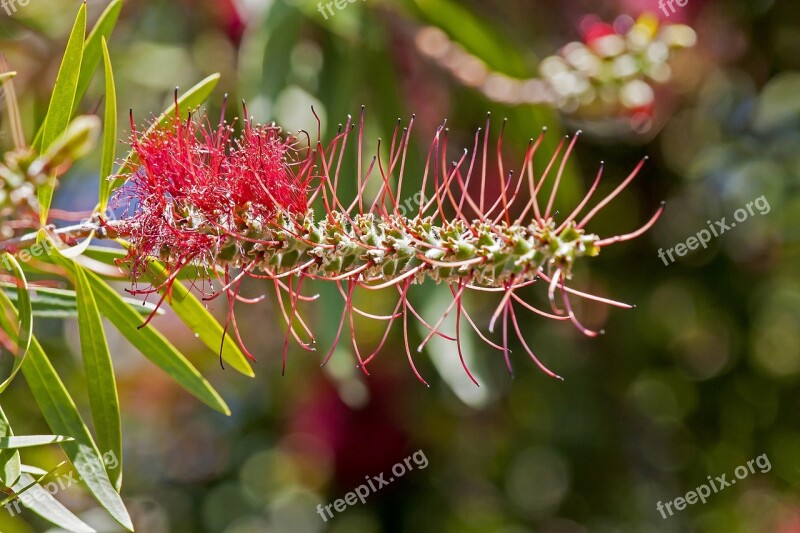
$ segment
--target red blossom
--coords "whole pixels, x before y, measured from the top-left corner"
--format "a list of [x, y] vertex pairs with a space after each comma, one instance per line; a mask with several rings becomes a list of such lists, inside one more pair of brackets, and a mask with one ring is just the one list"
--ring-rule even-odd
[[[280, 128], [273, 125], [245, 126], [244, 134], [233, 142], [233, 127], [223, 122], [215, 130], [206, 122], [190, 117], [186, 120], [175, 119], [166, 127], [158, 127], [140, 136], [133, 125], [130, 142], [135, 159], [140, 162], [139, 168], [127, 176], [127, 183], [117, 195], [118, 203], [131, 206], [122, 231], [129, 236], [134, 275], [140, 273], [145, 257], [162, 256], [173, 269], [197, 261], [213, 263], [214, 257], [227, 239], [241, 209], [246, 206], [264, 217], [272, 216], [277, 210], [303, 214], [307, 209], [307, 182], [296, 177], [290, 167], [292, 138], [282, 138]], [[170, 252], [170, 257], [163, 257], [165, 251]]]
[[288, 163], [291, 148], [281, 136], [281, 130], [274, 126], [263, 126], [251, 127], [248, 123], [242, 138], [238, 140], [226, 163], [228, 186], [233, 195], [233, 202], [238, 206], [251, 202], [261, 214], [269, 218], [274, 212], [276, 207], [288, 212], [302, 214], [308, 210], [307, 195], [307, 185], [296, 179]]

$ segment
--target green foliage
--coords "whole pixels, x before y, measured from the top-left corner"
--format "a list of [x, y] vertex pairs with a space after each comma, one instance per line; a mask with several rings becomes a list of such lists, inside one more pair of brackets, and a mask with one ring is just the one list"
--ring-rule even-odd
[[[714, 52], [676, 67], [688, 92], [659, 92], [653, 137], [616, 138], [611, 124], [566, 121], [544, 106], [499, 104], [486, 98], [483, 89], [463, 84], [414, 48], [413, 32], [431, 24], [492, 70], [521, 80], [537, 75], [537, 60], [577, 37], [580, 14], [545, 0], [476, 1], [422, 0], [355, 2], [325, 20], [313, 0], [236, 3], [270, 7], [251, 21], [241, 42], [227, 39], [217, 8], [228, 0], [143, 0], [126, 10], [123, 29], [110, 39], [122, 3], [113, 0], [102, 16], [89, 1], [88, 20], [100, 19], [85, 41], [69, 125], [77, 114], [96, 111], [104, 119], [103, 145], [69, 179], [92, 173], [101, 165], [99, 210], [122, 181], [111, 174], [133, 170], [113, 142], [128, 128], [110, 100], [143, 116], [172, 104], [171, 86], [188, 87], [214, 70], [224, 73], [200, 84], [196, 99], [181, 98], [182, 115], [199, 104], [220, 84], [234, 102], [244, 97], [256, 117], [315, 132], [316, 123], [301, 122], [312, 102], [322, 118], [323, 138], [331, 140], [340, 121], [367, 105], [366, 140], [382, 137], [385, 154], [397, 117], [417, 113], [404, 190], [415, 191], [424, 167], [424, 141], [443, 118], [450, 118], [450, 156], [458, 157], [489, 109], [493, 114], [492, 135], [507, 116], [504, 151], [518, 168], [528, 139], [546, 125], [550, 130], [541, 150], [550, 154], [566, 132], [587, 130], [564, 174], [564, 205], [572, 203], [594, 175], [578, 176], [579, 162], [590, 172], [605, 158], [605, 172], [594, 199], [601, 199], [644, 153], [651, 155], [640, 182], [621, 199], [612, 217], [598, 216], [600, 231], [632, 227], [661, 199], [671, 200], [653, 232], [627, 249], [604, 251], [583, 288], [639, 306], [626, 313], [575, 300], [576, 313], [610, 332], [595, 342], [519, 316], [533, 349], [566, 379], [558, 384], [525, 367], [519, 345], [509, 354], [517, 370], [514, 381], [505, 374], [499, 352], [480, 349], [463, 316], [464, 356], [480, 370], [478, 389], [464, 376], [455, 351], [433, 337], [428, 357], [416, 361], [435, 381], [430, 395], [408, 377], [398, 328], [387, 335], [386, 353], [368, 379], [358, 375], [345, 345], [321, 371], [316, 357], [292, 353], [286, 377], [281, 377], [271, 356], [261, 361], [260, 379], [247, 381], [232, 419], [222, 417], [166, 380], [152, 386], [136, 371], [117, 384], [125, 410], [123, 437], [155, 434], [169, 446], [127, 448], [123, 494], [148, 494], [176, 530], [308, 529], [317, 503], [333, 502], [363, 478], [400, 458], [393, 446], [400, 441], [425, 449], [431, 464], [319, 527], [339, 531], [443, 531], [615, 530], [791, 531], [796, 520], [800, 465], [796, 409], [800, 372], [800, 297], [796, 250], [800, 164], [796, 38], [800, 29], [797, 2], [698, 2], [681, 11], [712, 51], [724, 50], [724, 66]], [[117, 292], [125, 250], [92, 246], [88, 238], [71, 250], [60, 275], [49, 262], [21, 260], [0, 282], [0, 320], [12, 347], [25, 346], [26, 316], [32, 316], [38, 339], [25, 356], [2, 354], [0, 441], [52, 433], [76, 440], [0, 451], [0, 481], [14, 504], [14, 493], [37, 497], [30, 511], [68, 531], [94, 531], [43, 488], [61, 471], [62, 446], [90, 446], [85, 430], [103, 452], [81, 362], [75, 362], [52, 317], [75, 319], [91, 307], [69, 269], [81, 267], [99, 312], [103, 288]], [[48, 112], [49, 79], [58, 69], [61, 51], [46, 47], [64, 45], [79, 2], [42, 0], [12, 17], [0, 16], [0, 46], [20, 74], [0, 73], [3, 89], [20, 88], [23, 118]], [[158, 314], [174, 314], [208, 347], [206, 365], [179, 370], [172, 360], [182, 341], [178, 333], [159, 357], [220, 409], [222, 405], [195, 371], [218, 365], [222, 327], [187, 288], [198, 272], [186, 267]], [[764, 193], [773, 210], [667, 267], [654, 255]], [[663, 520], [654, 504], [675, 497], [767, 451], [774, 467]], [[155, 308], [131, 298], [109, 298], [135, 348], [150, 350], [137, 329]], [[332, 341], [341, 309], [337, 288], [307, 286], [331, 302], [314, 319], [320, 346]], [[258, 311], [239, 314], [240, 325], [268, 350], [278, 329]], [[423, 287], [414, 296], [419, 314], [433, 318], [451, 303], [450, 295]], [[38, 408], [50, 396], [65, 406], [71, 429], [44, 426]], [[252, 376], [250, 365], [228, 334], [221, 354], [226, 367]], [[0, 531], [44, 531], [36, 516], [10, 517], [0, 508]], [[370, 347], [381, 341], [382, 329], [356, 315], [359, 345]], [[389, 315], [393, 308], [386, 295], [375, 293], [356, 302], [366, 312]], [[127, 352], [117, 353], [116, 323], [104, 334], [121, 378]], [[475, 322], [484, 325], [497, 302], [474, 295]], [[340, 192], [355, 191], [354, 157], [344, 161]], [[0, 142], [19, 148], [13, 115]], [[60, 383], [34, 374], [41, 366], [58, 369]], [[142, 284], [164, 275], [161, 263], [154, 263]], [[422, 326], [408, 333], [413, 346], [430, 332]], [[119, 489], [110, 477], [88, 491]], [[162, 400], [165, 386], [187, 401]], [[14, 376], [24, 366], [37, 388]], [[63, 389], [68, 389], [83, 419], [78, 421]], [[622, 1], [603, 7], [606, 22]], [[454, 332], [453, 312], [442, 331]], [[218, 389], [226, 397], [237, 382]], [[219, 97], [208, 103], [216, 114]], [[96, 76], [102, 58], [105, 77]], [[38, 283], [56, 280], [58, 289]]]
[[70, 437], [54, 435], [36, 435], [34, 436], [22, 436], [16, 437], [12, 436], [8, 437], [0, 437], [0, 450], [7, 450], [39, 446], [48, 444], [64, 442], [74, 440]]
[[111, 190], [111, 184], [108, 178], [112, 174], [115, 157], [117, 137], [117, 128], [116, 91], [111, 63], [106, 42], [104, 37], [102, 42], [105, 79], [105, 91], [106, 101], [103, 143], [103, 151], [100, 170], [99, 208], [102, 212], [106, 209]]
[[[84, 46], [79, 77], [77, 82], [76, 93], [72, 113], [75, 113], [90, 84], [101, 59], [107, 55], [105, 43], [109, 38], [118, 20], [122, 6], [122, 0], [113, 0], [102, 13], [86, 40]], [[106, 97], [107, 107], [110, 100], [115, 97], [113, 89], [109, 92], [108, 86], [110, 65], [106, 60]], [[114, 115], [116, 118], [116, 110], [114, 106]]]
[[111, 321], [118, 330], [146, 357], [161, 368], [189, 392], [208, 405], [223, 414], [230, 415], [230, 410], [220, 396], [191, 363], [161, 334], [151, 326], [140, 327], [141, 321], [138, 313], [124, 302], [116, 292], [92, 272], [86, 271], [87, 279], [95, 295], [100, 313]]
[[[41, 154], [65, 132], [72, 116], [72, 111], [77, 91], [77, 86], [83, 57], [84, 39], [86, 28], [86, 5], [82, 4], [72, 30], [57, 78], [48, 109], [42, 128], [42, 136], [34, 146]], [[47, 184], [39, 188], [40, 220], [42, 225], [46, 224], [56, 179], [54, 174]]]
[[62, 504], [42, 486], [44, 479], [49, 473], [45, 472], [38, 479], [27, 473], [21, 473], [18, 482], [11, 487], [15, 494], [27, 493], [29, 497], [28, 502], [32, 502], [30, 510], [51, 523], [58, 525], [65, 530], [76, 533], [95, 533], [95, 530], [77, 517]]
[[[16, 348], [12, 370], [0, 385], [0, 394], [8, 388], [20, 370], [43, 416], [55, 435], [14, 436], [5, 414], [0, 409], [0, 481], [12, 495], [1, 504], [9, 504], [23, 493], [29, 494], [21, 503], [43, 518], [68, 531], [93, 531], [42, 487], [51, 472], [22, 464], [19, 449], [52, 444], [59, 445], [83, 482], [101, 506], [123, 527], [133, 531], [131, 519], [119, 493], [122, 480], [122, 426], [116, 378], [102, 318], [108, 319], [129, 342], [191, 394], [220, 413], [231, 415], [227, 404], [188, 359], [152, 326], [141, 324], [145, 318], [164, 311], [137, 300], [120, 296], [105, 280], [109, 271], [102, 265], [115, 266], [125, 252], [91, 247], [93, 232], [78, 245], [58, 250], [59, 245], [42, 230], [35, 244], [48, 252], [41, 260], [62, 271], [75, 287], [75, 291], [29, 284], [27, 274], [41, 275], [41, 265], [20, 263], [14, 253], [3, 251], [2, 260], [17, 282], [0, 282], [0, 330]], [[107, 42], [121, 12], [122, 0], [113, 0], [102, 14], [86, 39], [86, 5], [81, 6], [71, 32], [46, 115], [33, 143], [33, 168], [49, 175], [39, 189], [41, 225], [46, 223], [59, 165], [69, 166], [89, 151], [94, 142], [89, 119], [73, 118], [102, 58], [104, 67], [105, 99], [98, 213], [104, 213], [113, 188], [122, 182], [113, 178], [118, 123], [115, 81]], [[77, 318], [94, 437], [65, 385], [33, 333], [33, 317]], [[251, 377], [255, 374], [238, 346], [189, 290], [177, 283], [168, 302], [181, 320], [198, 333], [200, 339], [239, 372]], [[220, 80], [215, 73], [194, 86], [158, 117], [153, 127], [167, 122], [177, 113], [196, 108], [206, 100]], [[163, 266], [156, 262], [151, 265], [156, 277], [163, 275]], [[11, 79], [16, 73], [3, 73], [0, 83]], [[136, 164], [129, 156], [121, 168]]]
[[38, 405], [50, 428], [56, 433], [71, 436], [74, 440], [61, 443], [62, 448], [84, 483], [97, 500], [119, 524], [132, 532], [133, 524], [121, 498], [108, 476], [105, 467], [104, 455], [107, 451], [100, 452], [69, 393], [36, 339], [34, 338], [28, 357], [22, 371]]
[[[0, 394], [4, 391], [11, 383], [21, 368], [30, 345], [33, 331], [33, 310], [27, 281], [23, 271], [15, 257], [8, 253], [3, 253], [2, 256], [12, 268], [16, 281], [16, 303], [5, 305], [8, 300], [2, 299], [4, 305], [0, 306], [0, 322], [10, 331], [11, 341], [16, 345], [17, 349], [11, 374], [0, 384]], [[9, 316], [4, 312], [10, 310], [12, 315], [19, 315], [19, 327], [8, 323]]]
[[108, 475], [118, 491], [121, 487], [122, 440], [119, 402], [112, 362], [104, 331], [100, 313], [92, 289], [82, 266], [76, 264], [71, 268], [77, 292], [78, 321], [85, 374], [95, 431], [100, 449], [113, 453], [118, 459], [113, 468], [108, 470]]
[[516, 77], [526, 77], [528, 73], [525, 62], [518, 52], [518, 48], [509, 43], [503, 33], [489, 24], [487, 20], [482, 20], [469, 9], [457, 2], [449, 0], [413, 0], [409, 2], [419, 11], [422, 18], [447, 32], [453, 39], [462, 44], [472, 53], [479, 57], [494, 70]]
[[[33, 317], [62, 319], [69, 318], [76, 318], [78, 314], [77, 296], [75, 290], [58, 289], [38, 286], [29, 288], [22, 295], [15, 291], [7, 293], [8, 299], [19, 309], [21, 304], [17, 303], [19, 298], [30, 299]], [[146, 317], [155, 312], [160, 315], [165, 314], [162, 309], [156, 309], [155, 305], [131, 298], [122, 298], [126, 303], [137, 311], [142, 317]], [[0, 282], [0, 290], [7, 290], [15, 288], [14, 284]]]

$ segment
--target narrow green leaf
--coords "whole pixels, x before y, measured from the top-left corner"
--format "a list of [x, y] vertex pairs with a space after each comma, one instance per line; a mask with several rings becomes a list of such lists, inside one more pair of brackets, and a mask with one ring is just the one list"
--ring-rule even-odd
[[[69, 124], [76, 95], [77, 85], [82, 62], [85, 32], [86, 32], [86, 5], [82, 4], [77, 15], [57, 77], [44, 123], [41, 137], [35, 148], [42, 154], [51, 144], [65, 132]], [[40, 208], [40, 221], [42, 225], [46, 224], [55, 184], [54, 175], [46, 184], [40, 187], [38, 192]]]
[[[9, 336], [13, 342], [19, 345], [18, 340], [18, 327], [16, 323], [13, 324], [8, 321], [7, 311], [16, 318], [17, 312], [10, 299], [4, 292], [0, 291], [0, 300], [2, 300], [2, 304], [0, 304], [0, 326], [5, 331], [9, 332]], [[14, 360], [11, 371], [8, 376], [0, 384], [0, 393], [4, 392], [13, 381], [21, 369], [25, 356], [20, 357], [14, 357]]]
[[83, 58], [76, 91], [76, 95], [72, 110], [74, 115], [90, 84], [103, 54], [103, 48], [102, 43], [108, 40], [118, 20], [122, 6], [122, 0], [113, 0], [102, 13], [86, 40], [83, 51]]
[[133, 525], [122, 500], [109, 479], [103, 458], [80, 415], [75, 404], [36, 338], [34, 337], [22, 371], [29, 385], [31, 391], [48, 425], [54, 433], [72, 436], [76, 440], [61, 443], [62, 448], [87, 487], [97, 500], [123, 527], [133, 531]]
[[[0, 394], [9, 386], [20, 370], [30, 346], [32, 335], [33, 321], [31, 300], [29, 295], [27, 282], [21, 267], [15, 258], [11, 254], [3, 253], [3, 263], [11, 269], [16, 280], [16, 300], [13, 305], [6, 294], [0, 289], [0, 325], [9, 332], [10, 337], [17, 347], [17, 351], [11, 371], [8, 377], [0, 383]], [[7, 323], [8, 317], [3, 310], [9, 310], [13, 316], [17, 316], [19, 320], [19, 325]]]
[[[67, 531], [78, 533], [96, 533], [96, 530], [91, 527], [77, 517], [55, 498], [41, 484], [36, 482], [36, 478], [27, 473], [23, 473], [16, 484], [11, 488], [16, 492], [24, 491], [19, 499], [21, 504], [48, 521]], [[12, 502], [4, 507], [15, 514], [21, 511], [16, 502]]]
[[[19, 150], [23, 150], [27, 148], [21, 121], [20, 111], [13, 80], [17, 73], [15, 72], [3, 72], [1, 84], [4, 89], [4, 99], [8, 112], [8, 118], [9, 122], [8, 126], [15, 149]], [[4, 58], [0, 55], [0, 67], [4, 70], [8, 69]]]
[[[169, 305], [178, 316], [200, 339], [206, 346], [218, 353], [222, 346], [222, 358], [235, 369], [245, 375], [251, 377], [255, 375], [247, 359], [236, 343], [230, 335], [224, 335], [223, 328], [195, 296], [177, 280], [171, 287], [162, 289], [161, 294], [168, 290], [172, 296], [168, 301]], [[160, 286], [167, 275], [166, 270], [158, 261], [151, 261], [150, 265], [156, 274], [153, 281], [155, 286]]]
[[[83, 55], [71, 115], [74, 115], [91, 82], [101, 58], [102, 53], [101, 46], [102, 39], [108, 40], [118, 20], [122, 5], [122, 0], [113, 0], [99, 17], [94, 27], [86, 39], [83, 49]], [[44, 125], [43, 123], [35, 137], [33, 146], [40, 146]]]
[[87, 280], [91, 286], [101, 313], [112, 322], [117, 329], [146, 357], [162, 369], [190, 393], [214, 409], [226, 415], [230, 415], [230, 410], [218, 393], [189, 361], [155, 329], [149, 325], [140, 329], [141, 318], [131, 307], [127, 305], [117, 293], [96, 275], [90, 271], [86, 271]]
[[111, 248], [107, 246], [90, 246], [84, 253], [84, 255], [108, 265], [116, 266], [116, 260], [122, 260], [127, 256], [127, 252], [125, 250], [116, 248]]
[[[174, 103], [168, 107], [148, 129], [144, 134], [145, 136], [152, 131], [167, 124], [171, 119], [175, 117], [178, 111], [184, 113], [201, 105], [211, 94], [219, 81], [220, 77], [220, 73], [215, 73], [205, 78], [193, 87], [178, 99], [177, 106]], [[119, 169], [123, 172], [130, 171], [139, 162], [132, 151]], [[112, 182], [111, 189], [112, 191], [123, 183], [124, 179], [118, 178]]]
[[[6, 503], [7, 504], [12, 502], [27, 491], [36, 484], [35, 479], [34, 482], [24, 486], [21, 484], [18, 485], [19, 489], [15, 491], [15, 494], [9, 495], [0, 502], [0, 506], [6, 507]], [[9, 491], [3, 491], [7, 494]]]
[[[74, 290], [59, 289], [29, 286], [29, 295], [32, 307], [32, 313], [34, 317], [51, 318], [74, 318], [78, 316], [77, 301], [77, 296]], [[141, 316], [148, 316], [154, 312], [162, 316], [165, 312], [160, 309], [156, 310], [156, 306], [148, 302], [142, 302], [134, 298], [124, 298], [125, 303], [133, 307]], [[15, 284], [0, 282], [0, 290], [15, 288]], [[7, 294], [9, 300], [16, 305], [17, 299], [16, 291]]]
[[183, 112], [194, 109], [204, 103], [214, 90], [220, 79], [221, 75], [215, 72], [199, 82], [187, 91], [183, 96], [179, 97], [176, 108], [175, 102], [167, 108], [158, 118], [155, 123], [148, 128], [148, 132], [166, 124], [174, 117], [179, 110]]
[[50, 257], [69, 271], [75, 284], [77, 297], [78, 321], [82, 355], [92, 416], [99, 448], [107, 452], [111, 452], [116, 459], [113, 465], [107, 468], [109, 477], [118, 492], [121, 487], [122, 440], [121, 435], [121, 421], [118, 396], [112, 360], [108, 347], [101, 317], [94, 295], [87, 279], [83, 267], [63, 257], [53, 245]]
[[27, 473], [37, 477], [39, 477], [49, 474], [46, 470], [30, 465], [22, 464], [20, 469], [22, 473]]
[[121, 419], [115, 376], [99, 309], [83, 268], [79, 265], [73, 263], [72, 270], [77, 291], [78, 319], [82, 354], [92, 415], [98, 445], [102, 450], [113, 452], [117, 458], [112, 468], [107, 469], [110, 480], [119, 491], [121, 487], [122, 475], [121, 465], [122, 457]]
[[[28, 349], [32, 335], [32, 308], [27, 280], [23, 271], [19, 263], [15, 257], [8, 252], [4, 252], [2, 261], [4, 265], [8, 265], [14, 274], [17, 289], [16, 294], [16, 305], [19, 312], [20, 324], [17, 342], [18, 348], [17, 357], [23, 358]], [[2, 387], [0, 387], [0, 392], [2, 392]]]
[[499, 71], [514, 77], [526, 77], [530, 74], [522, 55], [518, 50], [506, 37], [501, 30], [490, 25], [488, 19], [479, 17], [469, 8], [461, 3], [454, 0], [412, 0], [412, 4], [420, 11], [424, 19], [447, 32], [451, 37], [470, 52], [480, 58], [493, 70]]
[[[15, 450], [2, 450], [0, 453], [0, 481], [7, 487], [13, 486], [19, 478], [21, 473], [21, 465], [19, 452]], [[0, 437], [4, 438], [13, 436], [13, 432], [7, 419], [1, 407], [0, 408]]]
[[105, 38], [102, 42], [102, 47], [105, 75], [105, 97], [106, 103], [105, 107], [103, 149], [100, 172], [99, 210], [103, 213], [107, 206], [111, 188], [111, 183], [109, 179], [112, 173], [115, 158], [117, 119], [117, 105], [115, 85], [111, 63]]
[[63, 442], [75, 440], [70, 437], [55, 435], [36, 435], [32, 436], [16, 436], [0, 437], [0, 448], [1, 450], [31, 447]]

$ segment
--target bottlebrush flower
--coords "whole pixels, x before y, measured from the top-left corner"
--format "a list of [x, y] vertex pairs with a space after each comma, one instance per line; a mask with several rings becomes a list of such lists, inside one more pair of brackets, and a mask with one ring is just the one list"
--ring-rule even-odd
[[[266, 279], [273, 284], [287, 331], [284, 347], [284, 368], [290, 337], [306, 350], [313, 350], [314, 337], [300, 315], [300, 304], [317, 298], [301, 294], [304, 280], [322, 280], [336, 284], [345, 304], [334, 346], [347, 326], [358, 364], [364, 373], [384, 344], [395, 321], [402, 321], [406, 357], [419, 380], [426, 383], [414, 366], [408, 331], [408, 319], [417, 318], [428, 331], [418, 351], [435, 335], [456, 342], [465, 371], [475, 381], [461, 354], [461, 325], [465, 319], [483, 341], [503, 353], [510, 372], [508, 329], [512, 329], [533, 361], [550, 376], [558, 377], [540, 362], [522, 337], [516, 314], [519, 307], [555, 320], [570, 320], [588, 337], [598, 334], [580, 325], [570, 303], [570, 295], [621, 307], [630, 306], [568, 288], [574, 262], [597, 254], [607, 245], [638, 237], [658, 219], [661, 208], [643, 228], [629, 234], [603, 239], [586, 232], [585, 225], [636, 177], [645, 160], [612, 192], [582, 216], [601, 179], [602, 166], [585, 198], [565, 217], [557, 221], [553, 206], [565, 167], [579, 135], [561, 142], [542, 176], [535, 176], [534, 157], [546, 133], [530, 142], [519, 172], [509, 169], [501, 157], [501, 139], [497, 146], [497, 183], [489, 183], [489, 123], [476, 133], [472, 152], [464, 151], [459, 160], [447, 166], [447, 133], [442, 125], [435, 133], [422, 178], [420, 206], [410, 214], [402, 204], [406, 156], [414, 121], [394, 132], [386, 162], [379, 153], [365, 166], [362, 155], [364, 120], [363, 110], [355, 143], [349, 142], [357, 126], [350, 121], [327, 146], [306, 136], [285, 135], [277, 126], [245, 123], [242, 135], [235, 139], [232, 127], [224, 122], [215, 127], [193, 115], [141, 136], [133, 129], [130, 144], [141, 166], [125, 176], [127, 183], [118, 193], [118, 200], [131, 206], [116, 230], [130, 241], [128, 261], [135, 281], [153, 256], [165, 261], [170, 275], [161, 285], [133, 292], [166, 294], [180, 271], [191, 264], [220, 286], [205, 299], [226, 296], [230, 310], [228, 320], [241, 344], [233, 310], [243, 278]], [[425, 322], [409, 300], [409, 286], [428, 281], [447, 285], [454, 300], [436, 323]], [[501, 298], [488, 325], [491, 333], [500, 322], [502, 339], [495, 343], [484, 334], [464, 307], [463, 297], [466, 290], [495, 293]], [[353, 305], [355, 289], [395, 291], [399, 297], [392, 313], [384, 316], [368, 313]], [[353, 330], [355, 314], [387, 323], [379, 346], [369, 354], [362, 353]], [[348, 176], [341, 167], [346, 150], [354, 145], [357, 151], [357, 196], [347, 204], [337, 191], [341, 180]], [[552, 312], [534, 308], [518, 291], [542, 279], [547, 285]], [[452, 336], [439, 331], [445, 317], [455, 312], [457, 329]], [[378, 193], [369, 202], [365, 192], [371, 180], [378, 180]], [[317, 201], [325, 210], [318, 219], [310, 206]]]

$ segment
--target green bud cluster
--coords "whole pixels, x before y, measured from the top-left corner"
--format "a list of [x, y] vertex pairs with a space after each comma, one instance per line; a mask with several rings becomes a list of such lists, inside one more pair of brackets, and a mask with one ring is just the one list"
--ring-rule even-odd
[[415, 270], [413, 277], [418, 283], [428, 278], [438, 282], [457, 283], [469, 277], [473, 284], [488, 287], [502, 287], [508, 282], [535, 279], [541, 268], [550, 271], [559, 270], [569, 279], [574, 261], [580, 257], [598, 255], [597, 235], [587, 234], [572, 221], [558, 229], [553, 220], [525, 225], [494, 224], [478, 220], [471, 222], [460, 220], [442, 223], [433, 217], [405, 217], [394, 215], [383, 218], [373, 214], [346, 216], [339, 212], [333, 212], [326, 218], [316, 221], [312, 210], [298, 221], [289, 213], [279, 213], [267, 224], [250, 221], [242, 234], [245, 238], [228, 237], [216, 258], [218, 263], [241, 267], [254, 263], [256, 268], [273, 275], [296, 271], [321, 277], [347, 277], [358, 272], [360, 280], [392, 281]]
[[[0, 167], [0, 219], [18, 218], [20, 210], [27, 207], [33, 210], [37, 208], [36, 189], [47, 182], [56, 169], [69, 166], [90, 152], [95, 144], [100, 132], [100, 120], [93, 116], [81, 116], [74, 119], [65, 133], [40, 155], [31, 148], [6, 152]], [[1, 238], [8, 238], [13, 235], [2, 233]], [[7, 227], [3, 230], [10, 232]]]

